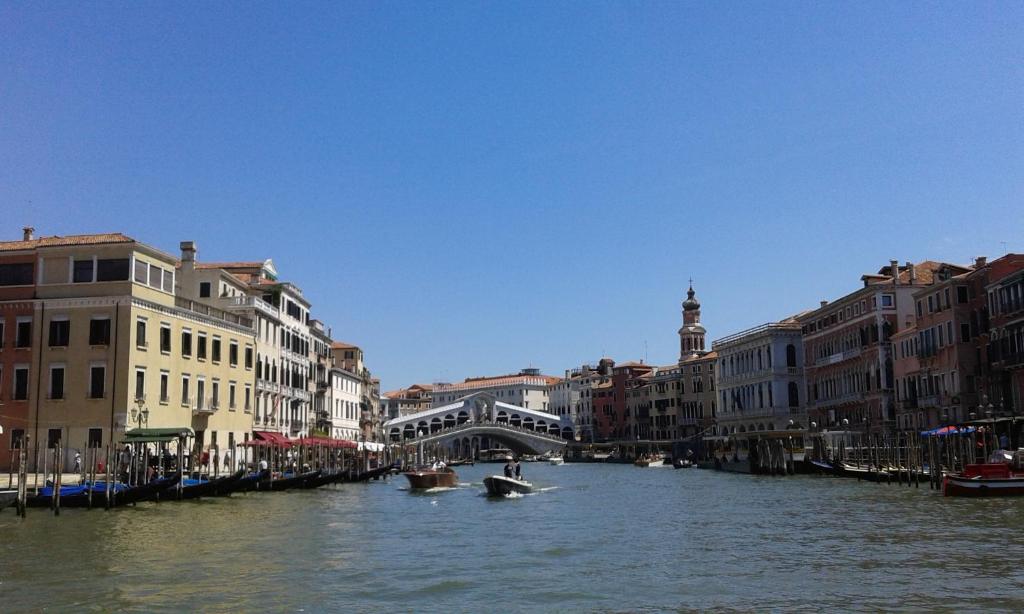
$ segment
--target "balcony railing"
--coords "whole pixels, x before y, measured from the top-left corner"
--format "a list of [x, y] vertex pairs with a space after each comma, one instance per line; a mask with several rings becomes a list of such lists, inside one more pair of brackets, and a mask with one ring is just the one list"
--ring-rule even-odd
[[853, 348], [845, 351], [820, 358], [815, 361], [814, 366], [821, 366], [835, 364], [860, 356], [862, 349], [858, 347], [859, 348]]
[[275, 307], [258, 297], [252, 296], [233, 297], [230, 303], [230, 307], [234, 309], [244, 309], [251, 308], [264, 313], [274, 318], [279, 318], [279, 310]]

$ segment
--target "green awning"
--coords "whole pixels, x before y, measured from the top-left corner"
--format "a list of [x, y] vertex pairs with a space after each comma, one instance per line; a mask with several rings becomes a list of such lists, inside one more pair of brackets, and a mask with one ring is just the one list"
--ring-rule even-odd
[[191, 428], [187, 427], [179, 427], [175, 428], [138, 428], [125, 432], [125, 442], [132, 443], [164, 443], [178, 440], [179, 437], [190, 437], [194, 434]]

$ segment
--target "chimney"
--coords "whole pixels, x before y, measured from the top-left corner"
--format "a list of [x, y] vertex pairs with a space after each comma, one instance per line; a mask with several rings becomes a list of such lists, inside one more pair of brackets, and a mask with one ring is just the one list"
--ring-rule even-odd
[[897, 260], [890, 260], [890, 267], [892, 280], [894, 285], [897, 285], [899, 282], [899, 266]]
[[906, 263], [906, 267], [908, 271], [910, 284], [912, 285], [916, 283], [916, 265], [908, 261]]
[[820, 303], [820, 308], [824, 308], [828, 303], [828, 301], [826, 300], [821, 300]]
[[987, 257], [983, 256], [975, 257], [975, 268], [981, 268], [987, 265]]
[[181, 258], [182, 264], [181, 270], [183, 274], [190, 274], [194, 271], [197, 251], [194, 241], [180, 241]]
[[34, 227], [28, 226], [23, 227], [23, 241], [30, 241], [34, 239]]

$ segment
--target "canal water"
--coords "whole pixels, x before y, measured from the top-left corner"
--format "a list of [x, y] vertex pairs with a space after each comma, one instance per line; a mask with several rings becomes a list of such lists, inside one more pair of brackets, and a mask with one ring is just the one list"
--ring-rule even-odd
[[823, 477], [773, 478], [622, 465], [524, 463], [525, 476], [543, 489], [535, 495], [495, 500], [483, 497], [482, 476], [500, 471], [501, 464], [459, 468], [461, 488], [424, 494], [408, 493], [403, 479], [302, 492], [245, 494], [225, 499], [153, 504], [112, 511], [65, 510], [57, 519], [46, 510], [31, 510], [24, 521], [8, 510], [0, 512], [0, 611], [160, 610], [383, 611], [681, 611], [709, 608], [724, 610], [1024, 610], [1024, 499], [947, 500], [932, 491]]

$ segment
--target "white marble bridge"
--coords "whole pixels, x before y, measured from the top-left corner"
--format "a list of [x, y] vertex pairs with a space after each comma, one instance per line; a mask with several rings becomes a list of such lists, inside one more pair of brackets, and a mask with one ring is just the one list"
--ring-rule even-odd
[[477, 458], [479, 450], [496, 447], [500, 444], [519, 453], [538, 454], [551, 450], [560, 450], [573, 436], [572, 424], [567, 418], [498, 401], [493, 395], [481, 392], [466, 396], [453, 403], [393, 419], [383, 425], [390, 440], [443, 445], [450, 447], [454, 456]]

